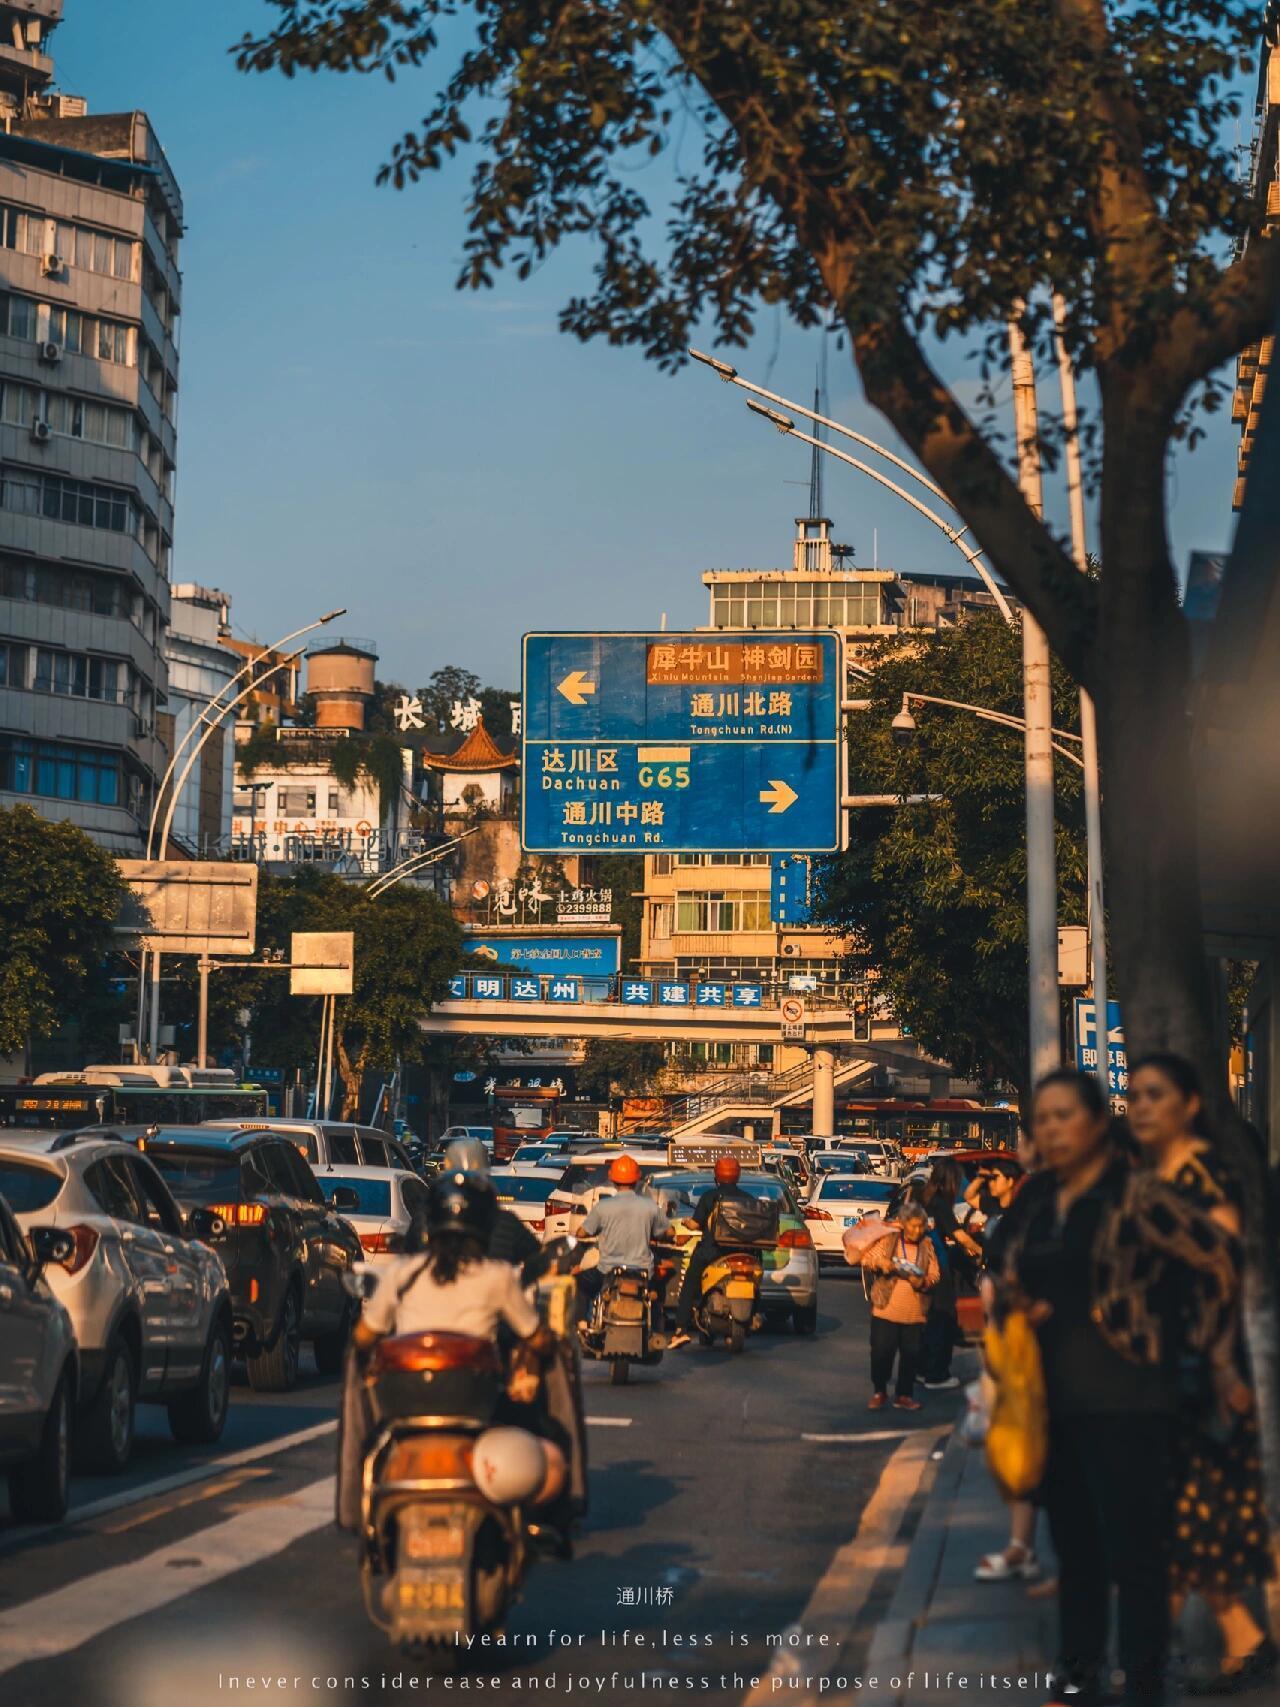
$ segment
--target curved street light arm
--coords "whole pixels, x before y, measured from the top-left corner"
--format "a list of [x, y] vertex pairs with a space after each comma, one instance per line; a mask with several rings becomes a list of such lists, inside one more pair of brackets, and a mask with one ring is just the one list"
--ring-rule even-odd
[[223, 695], [249, 674], [268, 656], [303, 635], [345, 614], [346, 607], [339, 607], [309, 624], [290, 633], [252, 657], [230, 678], [206, 704], [199, 717], [194, 719], [175, 748], [158, 789], [148, 828], [146, 858], [152, 858], [156, 825], [165, 791], [186, 748], [194, 737], [199, 726], [207, 721], [209, 711], [216, 708]]
[[1013, 627], [1016, 620], [1006, 598], [982, 561], [980, 552], [966, 544], [961, 537], [961, 531], [954, 528], [935, 512], [888, 477], [849, 454], [800, 430], [786, 417], [749, 401], [748, 408], [767, 419], [780, 431], [821, 450], [848, 464], [883, 485], [936, 525], [962, 554], [991, 594], [1004, 621]]
[[[903, 691], [903, 710], [907, 711], [909, 702], [931, 704], [967, 712], [982, 720], [1025, 733], [1025, 720], [988, 708], [910, 691]], [[1084, 769], [1083, 755], [1059, 744], [1064, 741], [1080, 742], [1083, 738], [1070, 732], [1053, 729], [1051, 733], [1051, 745], [1057, 754]]]
[[390, 870], [371, 880], [365, 891], [367, 898], [375, 899], [404, 878], [433, 863], [468, 837], [477, 833], [479, 825], [441, 844], [409, 856]]

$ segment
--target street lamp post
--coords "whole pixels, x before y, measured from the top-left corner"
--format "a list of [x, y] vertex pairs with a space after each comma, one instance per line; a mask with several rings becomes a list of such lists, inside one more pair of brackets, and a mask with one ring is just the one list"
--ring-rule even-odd
[[[285, 636], [246, 661], [245, 665], [213, 695], [177, 745], [158, 790], [148, 829], [146, 858], [153, 858], [156, 824], [167, 787], [171, 790], [159, 842], [160, 857], [167, 847], [178, 800], [206, 742], [230, 713], [255, 691], [261, 679], [254, 673], [259, 663], [291, 642], [346, 613], [346, 607], [339, 607]], [[157, 950], [151, 951], [151, 983], [148, 1057], [154, 1061], [159, 1050], [161, 953]], [[146, 1000], [147, 952], [140, 956], [137, 1036], [140, 1047], [147, 1015]], [[172, 780], [180, 758], [200, 729], [200, 733], [176, 782]], [[222, 696], [248, 676], [248, 682], [235, 697], [221, 705]], [[201, 1041], [199, 1066], [204, 1066], [204, 1049]], [[286, 666], [277, 664], [269, 674]]]

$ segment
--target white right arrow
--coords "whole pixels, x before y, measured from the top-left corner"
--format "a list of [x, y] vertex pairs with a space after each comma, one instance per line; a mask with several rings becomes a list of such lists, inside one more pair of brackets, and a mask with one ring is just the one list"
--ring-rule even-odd
[[797, 799], [798, 795], [784, 780], [770, 779], [770, 787], [759, 792], [759, 802], [768, 804], [770, 815], [784, 813]]

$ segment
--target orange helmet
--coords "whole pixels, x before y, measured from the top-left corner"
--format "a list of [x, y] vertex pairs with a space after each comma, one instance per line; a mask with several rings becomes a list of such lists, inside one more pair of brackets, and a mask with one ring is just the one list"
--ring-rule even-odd
[[641, 1172], [637, 1162], [632, 1156], [625, 1154], [615, 1159], [608, 1170], [611, 1183], [621, 1187], [635, 1186], [640, 1180]]
[[741, 1167], [737, 1157], [730, 1154], [725, 1154], [718, 1157], [715, 1163], [714, 1172], [715, 1181], [719, 1185], [736, 1185], [740, 1179]]

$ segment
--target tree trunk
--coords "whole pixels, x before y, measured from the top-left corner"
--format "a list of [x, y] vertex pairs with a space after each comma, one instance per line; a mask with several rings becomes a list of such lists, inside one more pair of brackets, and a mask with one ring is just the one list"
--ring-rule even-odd
[[1216, 1036], [1212, 971], [1206, 954], [1200, 884], [1196, 794], [1191, 759], [1191, 672], [1188, 633], [1178, 602], [1164, 526], [1163, 436], [1125, 419], [1108, 422], [1101, 519], [1102, 561], [1098, 719], [1103, 777], [1108, 929], [1130, 1063], [1152, 1050], [1174, 1051], [1194, 1063], [1204, 1085], [1213, 1135], [1244, 1193], [1246, 1270], [1243, 1312], [1258, 1405], [1268, 1505], [1280, 1521], [1280, 1343], [1267, 1215], [1266, 1164], [1230, 1102], [1226, 1060]]
[[341, 1118], [347, 1121], [359, 1121], [360, 1109], [362, 1083], [366, 1065], [366, 1052], [362, 1050], [353, 1063], [350, 1057], [343, 1038], [340, 1033], [337, 1040], [337, 1052], [340, 1075], [344, 1085], [344, 1094]]

